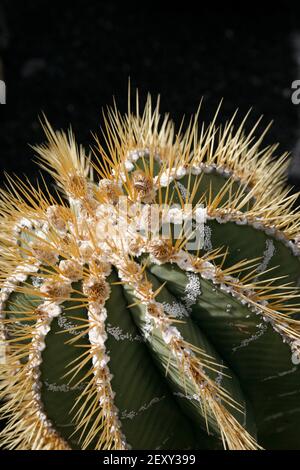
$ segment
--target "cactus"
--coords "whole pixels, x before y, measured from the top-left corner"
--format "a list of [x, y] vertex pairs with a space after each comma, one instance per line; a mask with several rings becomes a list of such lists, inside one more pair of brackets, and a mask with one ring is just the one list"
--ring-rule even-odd
[[45, 181], [34, 186], [26, 179], [8, 177], [6, 189], [1, 191], [1, 335], [4, 352], [0, 381], [1, 417], [7, 420], [1, 435], [1, 445], [9, 449], [119, 449], [223, 449], [242, 450], [299, 448], [300, 347], [299, 288], [300, 218], [294, 206], [297, 197], [285, 183], [288, 154], [273, 158], [277, 145], [261, 148], [264, 133], [258, 138], [253, 137], [257, 124], [247, 137], [244, 132], [244, 122], [237, 128], [233, 118], [223, 126], [217, 126], [216, 118], [207, 126], [199, 123], [199, 110], [184, 131], [176, 132], [168, 116], [160, 118], [159, 101], [153, 106], [150, 95], [141, 113], [137, 94], [133, 113], [130, 98], [128, 113], [122, 117], [114, 105], [105, 116], [104, 145], [97, 138], [93, 157], [75, 144], [73, 133], [54, 132], [46, 119], [44, 125], [48, 143], [35, 148], [40, 166], [54, 177], [56, 189], [50, 192]]

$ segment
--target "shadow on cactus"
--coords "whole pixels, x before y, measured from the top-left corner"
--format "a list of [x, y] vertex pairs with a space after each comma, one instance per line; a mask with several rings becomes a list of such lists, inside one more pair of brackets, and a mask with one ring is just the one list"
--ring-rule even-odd
[[261, 148], [262, 138], [254, 139], [255, 129], [246, 137], [242, 125], [236, 128], [233, 119], [222, 127], [216, 126], [216, 119], [207, 127], [199, 123], [199, 111], [185, 130], [177, 133], [168, 117], [160, 118], [158, 103], [153, 107], [150, 96], [141, 114], [137, 95], [135, 109], [122, 118], [116, 108], [109, 109], [105, 118], [104, 149], [97, 138], [93, 159], [76, 145], [73, 135], [53, 131], [46, 120], [44, 127], [49, 143], [36, 148], [40, 166], [51, 174], [56, 182], [56, 192], [17, 178], [8, 178], [7, 189], [1, 191], [1, 329], [3, 352], [1, 370], [1, 415], [8, 422], [1, 434], [1, 444], [8, 449], [261, 449], [299, 449], [300, 397], [300, 348], [299, 295], [299, 214], [294, 208], [297, 195], [292, 195], [285, 182], [288, 155], [272, 158], [277, 146]]

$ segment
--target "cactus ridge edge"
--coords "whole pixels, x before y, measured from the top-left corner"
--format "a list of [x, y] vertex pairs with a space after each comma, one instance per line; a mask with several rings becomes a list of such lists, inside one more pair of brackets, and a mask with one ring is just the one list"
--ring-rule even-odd
[[[33, 185], [29, 179], [7, 176], [7, 188], [0, 190], [0, 257], [1, 269], [0, 330], [3, 355], [0, 367], [0, 416], [8, 421], [0, 436], [0, 444], [9, 449], [58, 450], [81, 449], [208, 449], [253, 450], [265, 448], [300, 448], [300, 440], [296, 432], [299, 425], [300, 344], [299, 293], [300, 216], [295, 204], [299, 195], [292, 193], [286, 182], [288, 154], [274, 157], [278, 145], [261, 148], [265, 132], [255, 138], [260, 119], [248, 135], [243, 131], [248, 114], [239, 126], [235, 125], [236, 116], [222, 126], [216, 124], [219, 107], [212, 122], [207, 126], [200, 122], [200, 107], [185, 129], [177, 131], [169, 116], [160, 116], [159, 101], [153, 103], [150, 94], [142, 110], [137, 93], [133, 102], [129, 95], [128, 113], [122, 117], [116, 106], [109, 108], [104, 118], [104, 144], [97, 136], [93, 156], [77, 145], [72, 132], [54, 131], [45, 117], [43, 124], [48, 143], [34, 147], [39, 165], [54, 178], [56, 189], [51, 191], [44, 182]], [[145, 233], [155, 208], [159, 215], [157, 232]], [[176, 233], [176, 221], [192, 220], [188, 230]], [[196, 235], [199, 228], [199, 242], [190, 245]], [[169, 228], [166, 237], [162, 232], [165, 222]]]

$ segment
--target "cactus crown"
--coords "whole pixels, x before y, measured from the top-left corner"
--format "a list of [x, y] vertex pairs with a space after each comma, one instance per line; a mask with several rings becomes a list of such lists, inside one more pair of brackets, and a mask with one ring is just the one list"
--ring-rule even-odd
[[161, 118], [158, 103], [153, 107], [150, 95], [141, 113], [137, 93], [134, 113], [129, 99], [128, 114], [122, 117], [115, 106], [105, 115], [105, 149], [97, 139], [94, 159], [76, 144], [72, 133], [54, 132], [47, 121], [44, 126], [49, 143], [36, 147], [40, 166], [52, 175], [57, 185], [56, 194], [19, 178], [8, 178], [7, 188], [1, 191], [1, 331], [4, 348], [0, 391], [2, 416], [7, 419], [7, 426], [1, 434], [2, 444], [8, 448], [27, 449], [55, 449], [204, 448], [255, 449], [263, 447], [300, 446], [296, 431], [298, 422], [300, 329], [298, 320], [299, 232], [300, 217], [294, 207], [297, 196], [285, 185], [287, 154], [273, 159], [276, 145], [261, 149], [262, 137], [254, 138], [258, 122], [247, 137], [243, 131], [245, 119], [236, 129], [233, 118], [221, 128], [216, 123], [216, 116], [210, 125], [199, 124], [199, 109], [185, 131], [177, 132], [168, 116]]

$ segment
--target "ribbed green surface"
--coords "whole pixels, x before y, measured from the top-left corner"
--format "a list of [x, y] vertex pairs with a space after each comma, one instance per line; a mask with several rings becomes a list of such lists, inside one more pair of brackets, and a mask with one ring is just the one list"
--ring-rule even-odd
[[[193, 421], [203, 429], [206, 429], [205, 421], [203, 415], [203, 410], [198, 400], [192, 398], [199, 394], [193, 384], [187, 377], [183, 378], [179, 370], [178, 365], [170, 353], [169, 349], [166, 345], [162, 338], [159, 330], [155, 328], [149, 336], [148, 341], [158, 365], [165, 374], [168, 370], [167, 379], [172, 389], [184, 410]], [[238, 380], [230, 369], [226, 368], [225, 373], [231, 377], [225, 377], [221, 378], [222, 386], [230, 395], [246, 412], [246, 420], [243, 413], [238, 412], [232, 408], [228, 408], [240, 423], [244, 424], [250, 433], [255, 433], [255, 427], [251, 407], [246, 407], [246, 400], [241, 388]], [[180, 323], [176, 323], [176, 327], [180, 332], [183, 338], [188, 342], [199, 348], [209, 355], [216, 364], [221, 364], [226, 365], [222, 359], [197, 326], [190, 318], [186, 318]], [[134, 318], [140, 329], [147, 332], [147, 321], [145, 317], [145, 307], [141, 304], [131, 308], [134, 314]], [[177, 298], [170, 294], [166, 288], [163, 288], [156, 299], [164, 304], [173, 305]], [[209, 429], [214, 435], [219, 435], [219, 429], [213, 417], [208, 417]], [[214, 380], [220, 379], [218, 371], [223, 369], [216, 367], [217, 373], [205, 367], [206, 374]], [[130, 288], [125, 285], [125, 289], [128, 302], [132, 303], [136, 301], [134, 294]], [[148, 273], [148, 276], [156, 290], [161, 285], [155, 277]]]
[[[143, 337], [133, 321], [130, 309], [128, 309], [123, 293], [122, 287], [118, 285], [111, 285], [111, 295], [106, 304], [108, 314], [107, 323], [108, 338], [106, 344], [110, 359], [109, 366], [113, 375], [112, 386], [116, 394], [115, 403], [118, 408], [123, 430], [129, 444], [135, 449], [152, 449], [156, 448], [175, 449], [192, 448], [197, 445], [201, 446], [201, 442], [196, 443], [192, 426], [182, 413], [164, 378], [159, 372], [152, 359]], [[118, 281], [114, 272], [111, 277], [111, 281]]]
[[[220, 223], [218, 220], [208, 220], [204, 226], [204, 252], [222, 247], [229, 250], [223, 267], [229, 267], [241, 260], [260, 258], [257, 262], [258, 266], [258, 273], [274, 268], [272, 271], [260, 275], [259, 279], [284, 276], [285, 278], [276, 281], [278, 285], [289, 282], [293, 282], [295, 286], [299, 284], [300, 262], [298, 257], [294, 256], [289, 248], [280, 241], [258, 229], [248, 225], [239, 225], [233, 222]], [[213, 171], [212, 173], [208, 174], [203, 173], [199, 176], [191, 175], [189, 184], [189, 176], [186, 176], [171, 184], [168, 190], [169, 199], [173, 193], [172, 203], [178, 203], [182, 200], [185, 201], [185, 193], [191, 194], [193, 186], [200, 180], [197, 191], [193, 199], [193, 205], [197, 204], [203, 194], [210, 195], [213, 199], [225, 185], [229, 179]], [[226, 202], [229, 196], [233, 197], [240, 187], [239, 182], [234, 182], [230, 192], [226, 192], [223, 198], [219, 202], [219, 207]], [[240, 210], [244, 211], [251, 208], [251, 200]], [[167, 189], [163, 187], [162, 194], [166, 194]], [[181, 200], [178, 194], [178, 191], [181, 195]]]
[[298, 283], [300, 270], [300, 260], [292, 254], [289, 248], [279, 241], [259, 230], [247, 225], [238, 225], [234, 222], [220, 223], [213, 219], [206, 224], [210, 231], [209, 242], [210, 240], [211, 249], [215, 249], [221, 247], [228, 248], [229, 252], [225, 262], [224, 267], [229, 267], [241, 260], [259, 258], [261, 259], [256, 262], [261, 266], [261, 270], [265, 271], [270, 268], [274, 268], [272, 271], [260, 276], [259, 279], [287, 276], [286, 278], [277, 281], [278, 285], [290, 282]]
[[[122, 288], [112, 284], [112, 295], [106, 304], [108, 314], [107, 323], [108, 338], [106, 345], [110, 358], [109, 366], [113, 375], [112, 386], [116, 394], [115, 403], [118, 408], [123, 431], [129, 444], [135, 449], [151, 449], [156, 448], [175, 449], [204, 448], [218, 445], [213, 439], [209, 440], [206, 435], [196, 430], [181, 411], [165, 381], [155, 366], [148, 350], [141, 338], [140, 334], [131, 317], [130, 311], [122, 297]], [[46, 338], [46, 348], [43, 352], [43, 362], [41, 368], [42, 390], [42, 401], [46, 414], [62, 437], [75, 449], [80, 448], [79, 433], [74, 434], [74, 424], [72, 408], [87, 383], [88, 378], [76, 385], [92, 368], [91, 360], [84, 366], [74, 380], [70, 382], [70, 377], [63, 377], [69, 369], [69, 364], [86, 351], [87, 337], [80, 338], [76, 347], [66, 343], [77, 330], [65, 331], [82, 323], [74, 318], [87, 318], [86, 311], [82, 308], [67, 310], [70, 306], [74, 307], [74, 302], [65, 302], [63, 314], [52, 321], [51, 329]], [[96, 441], [95, 439], [88, 447], [92, 449]], [[116, 280], [114, 273], [109, 280]], [[89, 428], [94, 423], [92, 418]], [[73, 287], [80, 288], [79, 284]]]
[[[281, 336], [273, 330], [271, 326], [265, 324], [260, 317], [241, 304], [229, 294], [225, 293], [210, 281], [201, 279], [201, 293], [192, 309], [191, 315], [225, 361], [237, 375], [253, 406], [258, 430], [259, 443], [268, 448], [300, 448], [300, 439], [295, 431], [298, 427], [300, 422], [300, 367], [295, 365], [291, 361], [291, 351], [289, 346], [283, 342]], [[186, 274], [173, 265], [153, 265], [150, 269], [160, 280], [167, 280], [167, 287], [175, 296], [183, 301], [186, 290], [188, 279]]]
[[[108, 336], [106, 344], [110, 359], [109, 367], [113, 375], [112, 386], [116, 394], [115, 403], [118, 408], [123, 431], [130, 446], [135, 449], [192, 449], [219, 448], [219, 441], [209, 437], [194, 426], [192, 422], [183, 413], [164, 377], [156, 366], [150, 352], [133, 319], [122, 292], [122, 287], [111, 284], [112, 294], [106, 305], [108, 316], [106, 324]], [[70, 380], [71, 376], [64, 376], [70, 369], [70, 362], [80, 358], [89, 343], [86, 335], [79, 339], [75, 346], [67, 343], [80, 331], [75, 327], [85, 324], [81, 320], [87, 320], [87, 312], [83, 307], [74, 308], [77, 302], [69, 301], [62, 304], [63, 312], [59, 317], [53, 319], [50, 330], [45, 339], [46, 348], [42, 351], [41, 380], [41, 397], [43, 408], [54, 427], [73, 449], [80, 449], [80, 433], [74, 433], [75, 428], [73, 416], [79, 405], [71, 412], [73, 406], [80, 396], [90, 377], [84, 377], [91, 371], [92, 365], [90, 360], [81, 369], [74, 380]], [[17, 293], [12, 294], [8, 303], [8, 310], [18, 309], [18, 314], [11, 313], [9, 317], [20, 317], [20, 326], [29, 325], [25, 312], [41, 304], [41, 298]], [[14, 323], [13, 336], [17, 336], [18, 324]], [[84, 438], [94, 421], [95, 415], [82, 437]], [[110, 278], [110, 283], [118, 280], [114, 272]], [[72, 286], [77, 290], [82, 289], [79, 282]], [[95, 438], [88, 447], [92, 450], [96, 442]], [[81, 294], [73, 293], [72, 298], [81, 297]], [[20, 343], [29, 341], [20, 338]]]
[[[300, 439], [297, 432], [300, 422], [300, 366], [292, 365], [290, 348], [274, 330], [246, 306], [211, 282], [198, 277], [201, 293], [188, 308], [188, 313], [176, 327], [186, 341], [200, 348], [216, 362], [227, 367], [214, 372], [205, 367], [205, 372], [225, 389], [246, 411], [245, 416], [227, 405], [228, 409], [253, 436], [257, 434], [259, 444], [269, 449], [283, 449], [300, 448]], [[218, 427], [213, 416], [208, 419], [210, 435], [207, 435], [204, 416], [194, 386], [187, 376], [183, 377], [177, 364], [157, 329], [153, 329], [149, 335], [144, 306], [140, 303], [129, 308], [137, 299], [131, 287], [113, 284], [119, 280], [114, 270], [110, 277], [111, 295], [105, 306], [107, 310], [106, 330], [108, 337], [106, 343], [116, 405], [124, 434], [129, 445], [134, 449], [216, 449], [221, 447]], [[87, 335], [78, 340], [76, 346], [66, 343], [80, 331], [74, 328], [88, 319], [86, 309], [80, 306], [82, 294], [72, 294], [73, 299], [78, 297], [78, 308], [68, 310], [76, 305], [72, 300], [63, 304], [63, 313], [52, 321], [50, 332], [46, 335], [46, 347], [42, 354], [41, 379], [42, 383], [41, 396], [44, 409], [55, 428], [75, 450], [81, 447], [80, 433], [75, 434], [74, 413], [82, 401], [70, 412], [91, 377], [92, 364], [90, 360], [84, 365], [74, 380], [70, 382], [70, 376], [64, 377], [72, 361], [79, 360], [89, 345]], [[278, 284], [299, 281], [299, 261], [283, 243], [252, 227], [228, 222], [224, 224], [212, 219], [205, 224], [205, 251], [222, 247], [230, 249], [223, 267], [231, 266], [241, 260], [261, 257], [258, 273], [275, 266], [274, 272], [259, 277], [288, 276], [283, 280], [277, 280]], [[148, 269], [147, 275], [156, 289], [168, 281], [155, 300], [169, 306], [180, 305], [187, 308], [186, 298], [189, 275], [173, 265], [152, 265]], [[41, 298], [16, 292], [11, 295], [7, 306], [10, 318], [19, 318], [19, 326], [31, 328], [33, 322], [23, 318], [23, 312], [34, 308], [41, 302]], [[203, 175], [193, 202], [197, 203], [202, 194], [216, 196], [228, 179], [215, 172]], [[181, 202], [176, 187], [185, 201], [189, 177], [185, 177], [170, 184], [169, 197], [173, 196], [172, 203]], [[10, 336], [18, 337], [18, 322], [10, 328]], [[96, 417], [95, 412], [82, 438], [86, 436]], [[190, 180], [190, 192], [199, 177], [192, 176]], [[144, 162], [141, 158], [135, 166], [144, 170]], [[239, 189], [238, 183], [233, 184], [232, 195]], [[162, 202], [167, 191], [164, 187], [160, 193]], [[81, 282], [72, 287], [82, 292]], [[19, 343], [27, 343], [29, 339], [19, 338]], [[88, 448], [94, 448], [98, 435]], [[155, 161], [155, 175], [160, 167]], [[231, 377], [221, 377], [220, 370]], [[23, 240], [27, 241], [27, 235], [23, 234]]]
[[[68, 340], [72, 339], [75, 335], [80, 333], [82, 330], [71, 329], [77, 326], [88, 325], [83, 323], [80, 319], [87, 320], [87, 311], [83, 308], [79, 308], [68, 310], [68, 308], [77, 305], [72, 301], [68, 301], [63, 303], [63, 313], [58, 317], [53, 319], [50, 330], [46, 337], [46, 347], [43, 352], [42, 356], [41, 375], [42, 386], [41, 395], [43, 405], [46, 413], [59, 433], [65, 438], [71, 447], [75, 449], [80, 448], [80, 444], [78, 443], [79, 433], [73, 435], [75, 429], [73, 420], [74, 412], [70, 412], [76, 400], [81, 394], [90, 378], [84, 379], [85, 374], [91, 371], [92, 365], [91, 360], [85, 364], [77, 375], [71, 382], [72, 375], [64, 376], [74, 366], [69, 366], [71, 362], [79, 358], [87, 349], [89, 342], [86, 335], [78, 340], [75, 344], [68, 344]], [[72, 286], [76, 289], [81, 289], [80, 282]], [[82, 295], [73, 293], [72, 298], [82, 297]]]
[[[163, 202], [165, 202], [165, 196], [168, 192], [168, 201], [171, 201], [171, 197], [173, 194], [172, 203], [179, 203], [189, 201], [193, 195], [192, 205], [194, 206], [199, 203], [203, 195], [208, 199], [206, 200], [215, 198], [226, 185], [228, 185], [228, 178], [219, 174], [214, 170], [210, 173], [202, 173], [198, 176], [188, 174], [180, 179], [171, 182], [168, 189], [164, 187], [159, 190], [156, 199], [159, 203], [159, 194], [161, 193]], [[225, 204], [230, 194], [232, 198], [240, 190], [240, 184], [234, 181], [231, 186], [231, 190], [227, 189], [224, 194], [220, 199], [220, 205]], [[251, 207], [252, 203], [250, 198], [249, 204], [248, 204], [241, 210], [243, 211]], [[202, 202], [205, 204], [205, 198]]]

